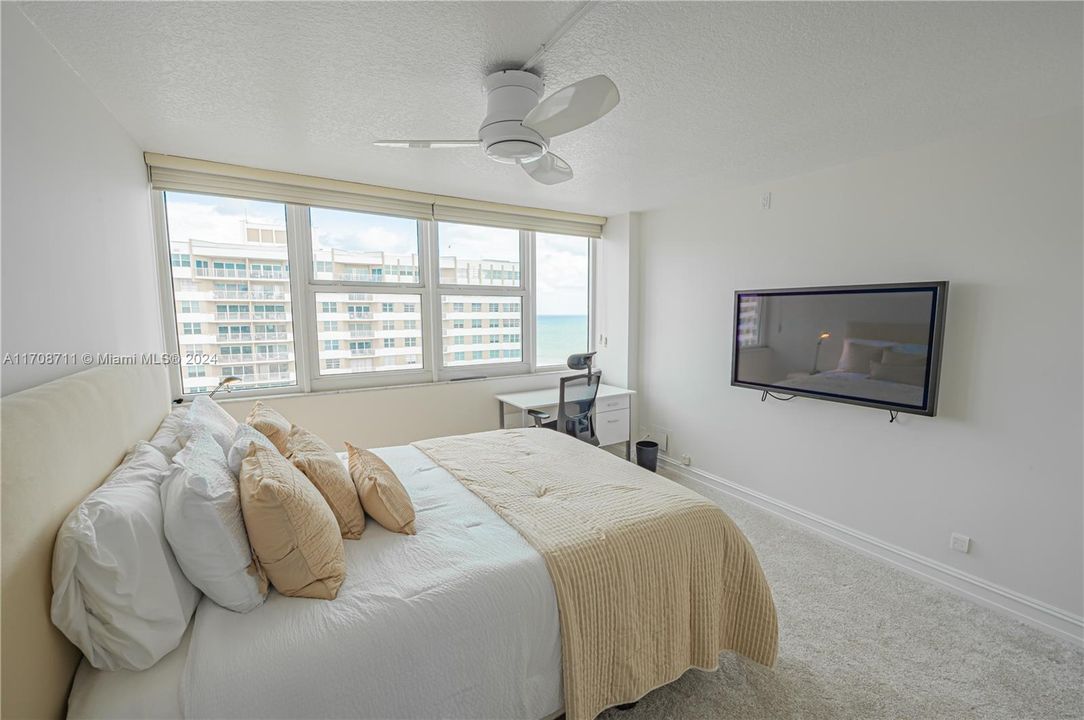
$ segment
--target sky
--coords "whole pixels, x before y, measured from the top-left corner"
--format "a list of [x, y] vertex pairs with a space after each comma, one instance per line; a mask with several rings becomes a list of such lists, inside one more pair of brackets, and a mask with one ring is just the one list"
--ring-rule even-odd
[[[280, 203], [256, 201], [174, 192], [167, 192], [167, 214], [171, 239], [239, 242], [244, 221], [286, 229], [285, 206]], [[588, 304], [588, 241], [584, 238], [538, 233], [536, 237], [537, 310], [540, 315], [586, 315]], [[313, 242], [317, 247], [359, 251], [378, 251], [409, 255], [418, 250], [417, 224], [414, 220], [331, 209], [311, 208]], [[441, 254], [464, 258], [518, 261], [518, 231], [508, 229], [439, 223], [438, 234]]]

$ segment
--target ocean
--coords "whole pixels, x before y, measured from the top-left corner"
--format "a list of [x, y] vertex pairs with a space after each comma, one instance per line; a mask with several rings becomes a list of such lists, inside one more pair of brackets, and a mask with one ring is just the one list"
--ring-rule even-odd
[[576, 353], [586, 352], [589, 346], [588, 319], [587, 315], [540, 315], [537, 319], [537, 349], [538, 365], [564, 365], [569, 355]]

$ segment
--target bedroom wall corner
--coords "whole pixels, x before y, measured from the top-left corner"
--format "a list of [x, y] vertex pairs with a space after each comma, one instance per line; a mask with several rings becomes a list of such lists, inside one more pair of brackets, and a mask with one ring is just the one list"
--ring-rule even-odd
[[[640, 349], [644, 421], [672, 429], [670, 456], [690, 455], [694, 469], [983, 581], [1078, 618], [1084, 616], [1084, 465], [1081, 454], [1084, 383], [1084, 182], [1081, 171], [1083, 124], [1080, 107], [1011, 127], [996, 128], [753, 187], [722, 191], [642, 214], [641, 262], [652, 271], [643, 275]], [[938, 417], [903, 416], [890, 426], [886, 412], [801, 398], [789, 403], [761, 402], [760, 393], [729, 386], [733, 291], [741, 289], [910, 281], [950, 280]], [[953, 531], [972, 537], [971, 553], [954, 552], [947, 541]], [[760, 207], [764, 192], [772, 192], [771, 209]]]
[[[634, 389], [639, 388], [640, 268], [640, 213], [627, 213], [608, 218], [603, 233], [596, 246], [596, 278], [594, 340], [597, 357], [597, 366], [603, 370], [603, 383]], [[633, 399], [630, 419], [633, 435], [637, 435], [640, 407], [639, 399]]]
[[[7, 363], [3, 367], [0, 394], [7, 395], [98, 364], [98, 354], [162, 353], [164, 346], [148, 185], [141, 149], [14, 3], [2, 3], [2, 160], [2, 295], [0, 299], [1, 353], [74, 353], [74, 360]], [[92, 362], [83, 362], [82, 353], [90, 353]]]

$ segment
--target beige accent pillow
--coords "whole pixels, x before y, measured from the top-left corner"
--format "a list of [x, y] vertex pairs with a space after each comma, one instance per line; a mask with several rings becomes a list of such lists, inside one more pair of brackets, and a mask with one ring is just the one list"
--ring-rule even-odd
[[334, 514], [315, 486], [280, 454], [271, 449], [253, 442], [242, 463], [240, 482], [241, 507], [249, 540], [260, 564], [274, 587], [283, 595], [327, 599], [334, 599], [345, 577], [345, 561], [343, 544]]
[[925, 365], [888, 365], [876, 361], [871, 363], [870, 377], [873, 379], [917, 386], [921, 387], [925, 385]]
[[380, 458], [368, 450], [360, 450], [346, 442], [350, 473], [364, 510], [383, 527], [391, 531], [411, 535], [416, 534], [415, 525], [415, 513], [409, 494], [390, 467]]
[[264, 405], [261, 401], [257, 401], [245, 420], [246, 423], [262, 433], [273, 443], [280, 453], [286, 454], [287, 441], [291, 428], [291, 423], [286, 418], [276, 411]]
[[360, 538], [365, 526], [365, 518], [356, 488], [347, 469], [331, 447], [316, 435], [298, 426], [293, 426], [288, 436], [286, 457], [307, 477], [322, 495], [334, 514], [342, 536], [349, 539]]
[[870, 374], [870, 362], [875, 361], [880, 361], [883, 351], [889, 343], [882, 341], [872, 341], [859, 339], [845, 338], [840, 359], [837, 366], [837, 370], [847, 372]]

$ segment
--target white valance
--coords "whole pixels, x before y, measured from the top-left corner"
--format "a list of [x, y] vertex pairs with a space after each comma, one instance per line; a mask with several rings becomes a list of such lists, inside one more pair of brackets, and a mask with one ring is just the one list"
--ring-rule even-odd
[[540, 232], [599, 237], [606, 219], [602, 217], [474, 200], [268, 170], [152, 153], [144, 153], [153, 189], [204, 193], [343, 209], [421, 219], [515, 228]]

